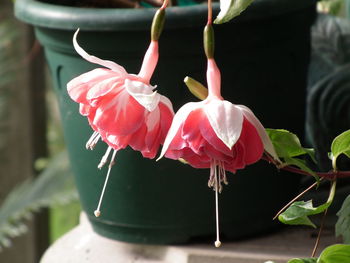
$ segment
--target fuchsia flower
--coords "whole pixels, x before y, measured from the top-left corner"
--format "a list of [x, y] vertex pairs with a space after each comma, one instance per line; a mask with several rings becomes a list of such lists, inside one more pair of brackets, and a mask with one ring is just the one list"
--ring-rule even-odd
[[151, 42], [143, 61], [141, 69], [138, 75], [130, 74], [121, 66], [111, 61], [103, 60], [90, 55], [79, 46], [76, 39], [79, 30], [74, 34], [73, 41], [74, 47], [78, 54], [88, 61], [106, 67], [98, 68], [83, 74], [70, 81], [67, 85], [68, 95], [80, 105], [80, 113], [87, 118], [94, 132], [88, 141], [86, 147], [92, 149], [100, 139], [109, 145], [98, 167], [101, 168], [107, 161], [110, 154], [113, 150], [105, 182], [95, 215], [99, 217], [101, 203], [110, 173], [117, 151], [129, 146], [135, 150], [140, 151], [143, 156], [151, 159], [155, 157], [161, 144], [163, 143], [174, 116], [172, 105], [169, 99], [154, 91], [155, 87], [150, 85], [150, 80], [158, 61], [158, 41], [164, 20], [166, 2], [155, 15], [152, 27]]
[[[154, 91], [155, 87], [150, 85], [149, 82], [158, 60], [158, 41], [152, 41], [149, 48], [146, 53], [140, 73], [138, 75], [128, 74], [123, 67], [113, 62], [99, 59], [86, 53], [78, 44], [76, 40], [78, 30], [74, 36], [73, 40], [76, 51], [85, 59], [90, 62], [104, 66], [108, 68], [98, 68], [83, 74], [70, 81], [67, 85], [68, 93], [72, 99], [80, 104], [80, 113], [88, 118], [89, 123], [95, 132], [87, 143], [87, 148], [93, 149], [97, 142], [100, 138], [109, 145], [108, 154], [112, 149], [117, 150], [122, 149], [129, 145], [135, 150], [140, 151], [144, 157], [150, 158], [154, 158], [160, 145], [163, 141], [170, 126], [173, 116], [173, 111], [171, 102], [165, 97]], [[100, 166], [104, 164], [106, 160], [104, 158]]]
[[273, 157], [278, 158], [273, 147], [271, 142], [262, 125], [249, 108], [242, 105], [235, 105], [223, 99], [220, 93], [220, 89], [221, 81], [220, 72], [213, 58], [209, 58], [207, 69], [208, 97], [204, 100], [200, 102], [190, 102], [181, 107], [174, 117], [173, 122], [164, 143], [160, 157], [165, 156], [172, 159], [182, 159], [195, 168], [210, 168], [210, 173], [209, 186], [214, 188], [218, 187], [221, 192], [221, 182], [226, 183], [226, 170], [235, 173], [238, 169], [242, 169], [247, 165], [257, 162], [262, 156], [264, 149]]
[[271, 142], [263, 126], [250, 109], [242, 105], [235, 105], [223, 99], [220, 93], [221, 81], [220, 72], [212, 55], [213, 49], [205, 47], [208, 59], [207, 72], [208, 94], [207, 98], [200, 102], [190, 102], [181, 107], [175, 115], [162, 149], [159, 159], [165, 156], [168, 158], [177, 160], [182, 159], [195, 168], [210, 168], [210, 177], [207, 185], [214, 188], [215, 192], [216, 214], [216, 232], [217, 238], [215, 243], [216, 248], [221, 245], [219, 234], [219, 221], [218, 194], [222, 189], [222, 182], [227, 184], [226, 175], [226, 170], [235, 173], [238, 169], [242, 169], [247, 165], [257, 162], [262, 156], [264, 150], [278, 161], [277, 155]]

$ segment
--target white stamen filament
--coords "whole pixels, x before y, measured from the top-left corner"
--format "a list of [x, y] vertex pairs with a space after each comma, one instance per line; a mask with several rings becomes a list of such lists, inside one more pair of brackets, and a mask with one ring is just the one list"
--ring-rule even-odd
[[86, 149], [90, 149], [93, 150], [93, 149], [97, 143], [100, 137], [101, 137], [99, 133], [95, 131], [89, 139], [86, 144]]
[[117, 150], [114, 150], [111, 160], [109, 164], [107, 173], [103, 188], [101, 194], [97, 208], [94, 212], [94, 215], [97, 217], [99, 217], [101, 213], [100, 209], [101, 207], [102, 202], [106, 187], [110, 174], [112, 166], [113, 166], [115, 157], [117, 152]]
[[[226, 186], [228, 184], [224, 164], [222, 161], [214, 160], [212, 160], [210, 170], [210, 176], [208, 182], [208, 187], [212, 187], [215, 192], [216, 186], [218, 183], [218, 192], [221, 193], [222, 189], [222, 184], [223, 182]], [[216, 177], [218, 177], [218, 180], [216, 180]]]
[[98, 136], [95, 137], [95, 138], [90, 145], [90, 150], [93, 150], [96, 145], [98, 141], [101, 137], [101, 136], [99, 133]]
[[109, 146], [106, 151], [106, 152], [101, 159], [100, 163], [98, 165], [98, 169], [100, 169], [107, 163], [108, 157], [110, 153], [110, 152], [112, 149], [113, 148]]
[[[216, 166], [215, 169], [214, 173], [215, 179], [215, 196], [216, 214], [216, 238], [217, 238], [215, 242], [215, 247], [217, 247], [217, 248], [221, 246], [221, 243], [219, 233], [219, 197], [218, 199], [219, 191], [219, 184], [221, 188], [221, 184], [219, 182], [219, 175], [216, 170], [221, 168]], [[220, 170], [219, 173], [221, 172]]]

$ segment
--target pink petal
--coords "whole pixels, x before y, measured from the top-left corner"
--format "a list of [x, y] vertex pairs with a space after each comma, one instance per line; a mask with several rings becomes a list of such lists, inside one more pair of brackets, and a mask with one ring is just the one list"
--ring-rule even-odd
[[244, 158], [244, 162], [247, 164], [251, 164], [257, 162], [261, 157], [263, 153], [264, 149], [264, 147], [260, 136], [257, 130], [254, 125], [249, 122], [248, 120], [244, 119], [243, 124], [241, 135], [239, 139], [240, 144], [244, 146], [244, 152], [245, 150]]
[[201, 133], [199, 126], [203, 119], [206, 119], [203, 110], [200, 108], [191, 112], [188, 116], [181, 130], [181, 138], [187, 142], [187, 146], [193, 150], [196, 154], [201, 154], [206, 143]]
[[200, 107], [204, 103], [200, 102], [191, 102], [182, 106], [175, 115], [171, 126], [165, 139], [165, 141], [160, 155], [157, 160], [161, 159], [164, 155], [173, 139], [179, 131], [179, 129], [189, 114], [194, 110]]
[[79, 110], [80, 114], [84, 116], [88, 116], [90, 114], [91, 106], [89, 105], [80, 103], [79, 106]]
[[117, 136], [112, 134], [108, 134], [106, 137], [106, 143], [110, 146], [116, 150], [118, 150], [126, 148], [128, 146], [130, 139], [131, 136], [130, 135], [124, 136]]
[[87, 104], [86, 95], [91, 88], [93, 86], [97, 83], [101, 81], [114, 75], [116, 74], [114, 72], [107, 69], [98, 68], [80, 75], [69, 82], [67, 84], [67, 89], [68, 93], [73, 100], [79, 103], [83, 103]]
[[77, 35], [79, 31], [79, 28], [75, 33], [73, 37], [73, 44], [75, 49], [78, 54], [86, 60], [92, 63], [98, 64], [108, 68], [120, 74], [122, 76], [120, 77], [124, 77], [128, 74], [127, 73], [123, 67], [119, 65], [114, 62], [106, 60], [103, 60], [97, 57], [90, 55], [85, 51], [81, 48], [77, 42]]
[[98, 100], [97, 99], [106, 95], [118, 87], [122, 86], [123, 82], [119, 77], [112, 77], [114, 78], [109, 78], [99, 81], [101, 82], [96, 83], [91, 87], [86, 96], [87, 100], [93, 105], [97, 105], [96, 104]]
[[[169, 100], [166, 97], [162, 96], [161, 97], [161, 101], [158, 106], [159, 106], [160, 112], [160, 117], [161, 133], [162, 133], [161, 138], [161, 142], [163, 145], [166, 136], [168, 132], [172, 122], [174, 115], [173, 109], [171, 104]], [[167, 101], [169, 101], [170, 105], [168, 104]]]
[[276, 160], [280, 162], [280, 159], [279, 159], [272, 143], [263, 126], [251, 110], [247, 107], [243, 105], [237, 105], [237, 106], [242, 112], [244, 116], [250, 123], [254, 125], [263, 143], [265, 151], [266, 151]]
[[93, 121], [93, 124], [109, 133], [117, 135], [127, 135], [131, 134], [140, 128], [144, 121], [145, 109], [138, 103], [125, 91], [119, 93], [116, 97], [112, 98], [108, 96], [101, 101], [96, 111], [96, 115]]

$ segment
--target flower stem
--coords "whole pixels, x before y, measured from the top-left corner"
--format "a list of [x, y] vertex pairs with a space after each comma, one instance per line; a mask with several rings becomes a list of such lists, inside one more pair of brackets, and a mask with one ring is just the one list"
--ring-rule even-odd
[[[322, 178], [329, 180], [333, 180], [336, 178], [350, 178], [350, 171], [338, 171], [331, 170], [333, 171], [325, 172], [315, 172], [316, 175]], [[285, 166], [281, 167], [269, 156], [263, 156], [262, 159], [277, 166], [277, 168], [283, 170], [292, 172], [298, 174], [312, 176], [314, 176], [308, 172], [302, 170], [298, 168], [291, 166]]]
[[212, 0], [208, 0], [208, 19], [207, 24], [209, 24], [207, 25], [212, 24]]

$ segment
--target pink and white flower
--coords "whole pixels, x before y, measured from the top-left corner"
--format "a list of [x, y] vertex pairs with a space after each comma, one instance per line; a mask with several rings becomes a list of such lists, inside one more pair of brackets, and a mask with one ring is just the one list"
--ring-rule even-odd
[[221, 182], [226, 183], [226, 170], [235, 173], [238, 169], [242, 169], [247, 165], [257, 162], [262, 156], [264, 150], [278, 160], [278, 158], [271, 142], [263, 126], [248, 107], [241, 105], [236, 105], [223, 99], [220, 93], [221, 78], [219, 70], [213, 57], [208, 60], [207, 74], [208, 90], [208, 97], [204, 100], [200, 102], [190, 102], [181, 107], [174, 117], [173, 121], [166, 138], [159, 158], [164, 156], [173, 159], [182, 159], [195, 168], [210, 168], [210, 173], [209, 186], [221, 190]]
[[74, 35], [73, 42], [76, 52], [86, 60], [92, 63], [98, 64], [106, 68], [98, 68], [83, 74], [70, 81], [67, 85], [68, 95], [80, 105], [80, 114], [87, 117], [88, 121], [94, 132], [87, 142], [86, 147], [92, 149], [100, 139], [109, 145], [98, 167], [101, 168], [106, 163], [113, 149], [113, 151], [105, 182], [97, 209], [94, 214], [99, 217], [101, 203], [114, 159], [118, 150], [123, 149], [128, 146], [141, 153], [145, 157], [151, 159], [155, 157], [160, 146], [164, 141], [174, 115], [172, 105], [169, 99], [155, 91], [155, 86], [150, 85], [150, 81], [158, 60], [158, 40], [152, 40], [144, 58], [140, 72], [136, 75], [127, 73], [123, 67], [111, 61], [104, 60], [90, 55], [79, 46], [76, 39], [79, 29]]
[[128, 74], [123, 67], [111, 61], [102, 60], [86, 53], [78, 44], [76, 40], [78, 30], [74, 36], [73, 41], [76, 51], [87, 61], [101, 65], [108, 68], [98, 68], [83, 74], [70, 81], [67, 85], [68, 93], [72, 99], [80, 104], [80, 113], [88, 118], [89, 123], [95, 132], [87, 143], [87, 148], [93, 148], [100, 138], [116, 151], [124, 148], [128, 145], [134, 149], [141, 152], [144, 157], [150, 158], [154, 158], [169, 129], [173, 116], [173, 110], [172, 105], [169, 99], [154, 91], [155, 87], [150, 85], [149, 82], [157, 63], [158, 57], [158, 41], [152, 41], [148, 50], [145, 56], [141, 70], [138, 75]]

